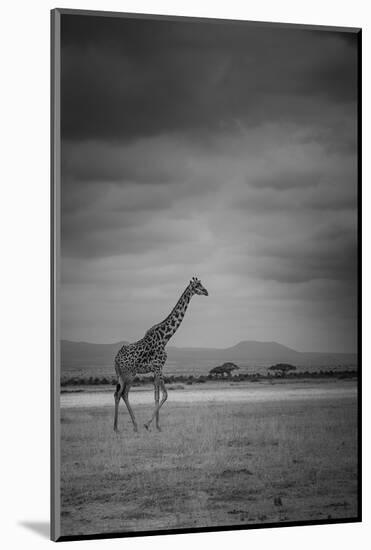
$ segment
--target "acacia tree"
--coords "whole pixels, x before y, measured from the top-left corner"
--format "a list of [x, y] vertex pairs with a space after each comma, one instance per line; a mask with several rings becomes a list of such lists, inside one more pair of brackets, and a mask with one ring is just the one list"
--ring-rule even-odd
[[274, 372], [275, 372], [276, 376], [285, 377], [288, 372], [291, 371], [296, 370], [296, 366], [294, 366], [290, 364], [283, 363], [279, 363], [272, 366], [267, 370]]
[[218, 377], [224, 378], [224, 374], [225, 375], [229, 378], [231, 377], [231, 373], [235, 370], [240, 368], [239, 367], [233, 363], [229, 362], [227, 362], [222, 365], [215, 367], [209, 371], [209, 374]]

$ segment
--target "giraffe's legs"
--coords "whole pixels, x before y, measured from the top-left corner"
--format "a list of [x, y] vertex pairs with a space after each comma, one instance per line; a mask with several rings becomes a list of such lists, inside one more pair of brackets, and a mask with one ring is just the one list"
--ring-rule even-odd
[[123, 392], [125, 387], [125, 383], [121, 380], [119, 380], [119, 382], [116, 387], [116, 390], [114, 394], [115, 403], [114, 424], [114, 431], [118, 431], [118, 425], [117, 427], [118, 421], [118, 413], [119, 403]]
[[[149, 421], [144, 425], [146, 429], [149, 429], [151, 424], [155, 417], [156, 417], [156, 425], [159, 429], [158, 419], [159, 411], [162, 406], [165, 402], [167, 398], [167, 391], [164, 382], [162, 378], [160, 378], [159, 381], [159, 387], [161, 388], [162, 394], [162, 398], [160, 403], [159, 404], [157, 400], [156, 402], [154, 411]], [[159, 393], [159, 389], [158, 387], [158, 391]]]
[[129, 391], [132, 384], [132, 380], [128, 380], [125, 385], [122, 397], [126, 405], [128, 410], [134, 427], [134, 431], [137, 432], [138, 430], [137, 424], [134, 413], [130, 405], [128, 397]]
[[156, 416], [156, 426], [157, 430], [161, 431], [161, 429], [159, 423], [159, 407], [158, 409], [159, 403], [160, 385], [160, 381], [158, 377], [155, 377], [154, 384], [155, 404], [155, 408], [157, 409]]

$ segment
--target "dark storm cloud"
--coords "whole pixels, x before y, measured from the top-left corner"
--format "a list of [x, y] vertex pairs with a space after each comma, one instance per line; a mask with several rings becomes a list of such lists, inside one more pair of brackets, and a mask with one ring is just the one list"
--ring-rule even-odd
[[[180, 220], [174, 220], [171, 216], [171, 208], [176, 199], [176, 194], [170, 194], [164, 185], [156, 185], [151, 188], [135, 184], [122, 186], [115, 184], [98, 184], [92, 189], [104, 189], [104, 193], [96, 192], [91, 193], [91, 184], [71, 182], [63, 184], [65, 192], [62, 196], [62, 254], [71, 257], [100, 258], [130, 254], [140, 254], [154, 249], [158, 250], [167, 248], [172, 244], [184, 244], [187, 240], [187, 229]], [[161, 222], [162, 218], [168, 220], [168, 228]]]
[[317, 279], [355, 282], [357, 261], [356, 252], [356, 233], [354, 229], [347, 229], [339, 227], [336, 234], [329, 237], [327, 229], [310, 238], [297, 240], [297, 242], [273, 243], [268, 247], [262, 247], [259, 251], [260, 260], [256, 264], [259, 276], [280, 282], [305, 282]]
[[[137, 253], [155, 247], [163, 247], [175, 239], [178, 243], [178, 228], [182, 226], [185, 240], [190, 231], [182, 225], [182, 219], [187, 219], [189, 225], [194, 214], [208, 207], [208, 195], [215, 196], [218, 189], [225, 182], [224, 173], [228, 176], [230, 163], [226, 162], [216, 152], [201, 152], [192, 144], [183, 140], [159, 136], [130, 143], [110, 145], [97, 141], [65, 143], [62, 147], [62, 247], [64, 255], [91, 257], [118, 255], [134, 250], [136, 237], [138, 241]], [[159, 231], [151, 227], [163, 219], [167, 220], [168, 229]], [[145, 225], [150, 226], [146, 233], [142, 230]], [[143, 241], [148, 233], [148, 245]]]
[[187, 170], [187, 159], [183, 154], [182, 148], [174, 140], [163, 138], [154, 138], [150, 140], [140, 140], [125, 146], [92, 141], [73, 143], [67, 141], [62, 144], [62, 171], [63, 177], [85, 182], [117, 182], [121, 183], [132, 182], [149, 184], [158, 183], [175, 183], [184, 180]]
[[269, 177], [258, 179], [248, 183], [253, 188], [263, 189], [284, 190], [297, 188], [311, 187], [319, 185], [321, 175], [311, 173], [309, 174], [288, 173], [277, 177], [277, 174], [273, 174]]
[[236, 118], [248, 125], [255, 125], [267, 120], [286, 121], [292, 119], [320, 121], [331, 103], [341, 103], [346, 110], [356, 95], [356, 36], [349, 34], [275, 28], [256, 28], [233, 23], [227, 25], [212, 23], [157, 21], [63, 15], [62, 23], [62, 136], [69, 139], [90, 139], [125, 140], [173, 131], [198, 132], [222, 131], [234, 126]]
[[[222, 261], [229, 272], [262, 280], [295, 285], [299, 283], [308, 283], [316, 280], [338, 282], [347, 285], [349, 289], [354, 288], [357, 271], [357, 234], [353, 216], [349, 214], [343, 218], [335, 216], [334, 220], [324, 218], [322, 211], [307, 216], [299, 210], [296, 215], [278, 214], [267, 216], [261, 214], [259, 222], [262, 226], [259, 231], [255, 218], [238, 223], [238, 215], [235, 211], [234, 218], [236, 227], [233, 233], [234, 239], [230, 233], [225, 240], [236, 243], [230, 255], [226, 254]], [[225, 226], [219, 223], [219, 232], [226, 234]], [[247, 240], [238, 237], [240, 232]]]
[[[154, 249], [159, 250], [168, 249], [170, 245], [185, 245], [185, 239], [183, 234], [174, 232], [169, 233], [165, 228], [141, 227], [130, 225], [129, 221], [127, 228], [122, 220], [114, 222], [110, 228], [105, 220], [103, 229], [99, 216], [89, 218], [90, 223], [86, 223], [86, 220], [81, 223], [77, 220], [77, 225], [66, 220], [65, 238], [62, 244], [62, 254], [72, 257], [85, 258], [101, 258], [115, 256], [120, 256], [129, 254], [142, 254], [150, 251]], [[72, 245], [73, 237], [76, 233], [78, 229], [79, 233], [79, 242], [77, 247]]]
[[294, 188], [285, 187], [286, 181], [282, 181], [282, 188], [277, 181], [275, 189], [255, 189], [248, 194], [247, 198], [236, 203], [236, 207], [245, 211], [275, 214], [273, 213], [278, 212], [285, 213], [298, 209], [304, 213], [306, 210], [311, 211], [321, 210], [322, 211], [332, 211], [339, 212], [345, 210], [350, 210], [355, 211], [357, 199], [352, 187], [347, 188], [343, 187], [335, 180], [328, 182], [324, 182], [322, 186], [317, 184], [314, 178], [312, 186], [305, 187], [305, 183], [301, 188], [301, 181], [299, 177], [297, 186], [294, 192], [289, 192]]

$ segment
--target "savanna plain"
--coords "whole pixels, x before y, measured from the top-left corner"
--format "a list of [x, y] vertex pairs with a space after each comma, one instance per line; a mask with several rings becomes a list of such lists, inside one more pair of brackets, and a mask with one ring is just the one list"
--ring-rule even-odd
[[[74, 536], [102, 533], [215, 527], [283, 522], [357, 518], [357, 409], [355, 380], [339, 381], [329, 383], [323, 382], [303, 381], [290, 384], [290, 399], [279, 398], [279, 393], [288, 387], [286, 383], [274, 385], [271, 398], [268, 385], [254, 384], [255, 400], [229, 400], [233, 386], [229, 384], [225, 399], [206, 399], [208, 387], [200, 389], [200, 398], [187, 400], [187, 388], [171, 391], [160, 415], [162, 431], [140, 429], [139, 433], [134, 433], [124, 402], [120, 404], [119, 433], [113, 431], [113, 405], [69, 407], [61, 407], [61, 534]], [[133, 405], [140, 427], [150, 416], [154, 405], [147, 402], [137, 403]], [[295, 397], [295, 387], [311, 389], [310, 398]], [[172, 394], [182, 393], [182, 400], [172, 400]], [[335, 389], [324, 396], [323, 388]]]

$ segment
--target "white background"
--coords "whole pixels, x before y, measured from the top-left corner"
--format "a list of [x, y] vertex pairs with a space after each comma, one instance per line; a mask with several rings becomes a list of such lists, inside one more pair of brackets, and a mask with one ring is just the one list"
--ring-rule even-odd
[[49, 65], [50, 8], [58, 7], [182, 15], [359, 27], [363, 27], [364, 123], [364, 170], [363, 174], [364, 246], [364, 354], [363, 370], [364, 416], [364, 524], [269, 529], [208, 534], [167, 536], [64, 543], [81, 548], [116, 547], [124, 545], [131, 550], [142, 549], [170, 549], [175, 544], [179, 549], [209, 545], [242, 548], [306, 549], [332, 547], [339, 549], [366, 548], [367, 535], [371, 540], [370, 515], [370, 439], [368, 391], [370, 387], [369, 365], [370, 348], [367, 344], [367, 325], [370, 302], [370, 258], [366, 251], [370, 236], [370, 164], [367, 157], [370, 153], [370, 68], [370, 18], [366, 1], [312, 0], [306, 2], [282, 0], [248, 2], [229, 0], [218, 5], [206, 0], [100, 1], [75, 1], [55, 3], [45, 0], [8, 2], [2, 6], [0, 31], [1, 119], [1, 216], [1, 261], [0, 312], [2, 341], [0, 351], [2, 373], [1, 402], [1, 428], [0, 543], [5, 548], [24, 548], [31, 549], [53, 544], [48, 540], [49, 496]]

